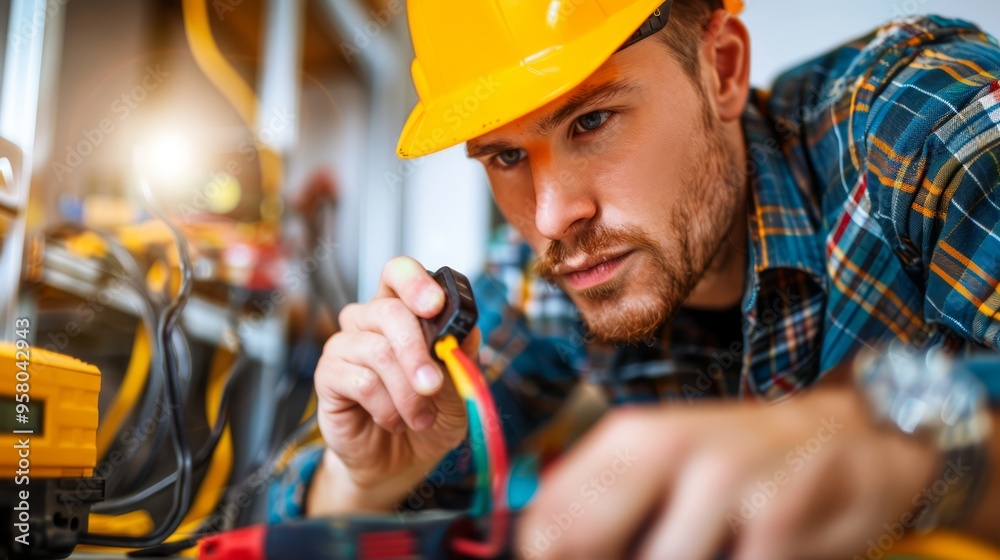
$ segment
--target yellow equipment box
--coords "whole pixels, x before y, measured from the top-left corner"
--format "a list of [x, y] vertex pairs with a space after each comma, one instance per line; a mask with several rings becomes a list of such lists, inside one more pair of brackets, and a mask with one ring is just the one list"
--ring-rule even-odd
[[[12, 342], [0, 342], [0, 449], [9, 450], [0, 454], [0, 477], [13, 480], [18, 469], [19, 455], [11, 451], [21, 438], [30, 437], [30, 478], [91, 477], [96, 463], [96, 434], [99, 420], [98, 405], [101, 377], [97, 368], [76, 359], [37, 348], [19, 348]], [[17, 404], [27, 404], [28, 412], [22, 417], [18, 410]]]

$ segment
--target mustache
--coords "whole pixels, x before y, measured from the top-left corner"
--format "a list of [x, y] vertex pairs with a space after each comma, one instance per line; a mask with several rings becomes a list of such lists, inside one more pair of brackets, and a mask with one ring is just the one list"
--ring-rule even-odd
[[538, 275], [551, 282], [555, 282], [558, 276], [556, 272], [557, 266], [572, 257], [580, 254], [584, 254], [592, 257], [606, 253], [609, 249], [625, 247], [640, 249], [655, 250], [655, 245], [641, 229], [634, 226], [611, 227], [604, 225], [595, 225], [583, 230], [570, 242], [562, 240], [554, 240], [538, 258], [535, 268]]

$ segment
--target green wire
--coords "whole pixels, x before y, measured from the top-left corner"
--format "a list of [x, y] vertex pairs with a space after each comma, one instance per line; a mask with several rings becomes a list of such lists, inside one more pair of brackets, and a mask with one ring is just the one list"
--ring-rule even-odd
[[490, 501], [489, 462], [485, 438], [485, 434], [476, 404], [472, 399], [466, 399], [466, 406], [469, 422], [470, 444], [472, 448], [474, 465], [476, 469], [476, 489], [471, 510], [472, 515], [476, 517], [484, 515], [489, 511]]

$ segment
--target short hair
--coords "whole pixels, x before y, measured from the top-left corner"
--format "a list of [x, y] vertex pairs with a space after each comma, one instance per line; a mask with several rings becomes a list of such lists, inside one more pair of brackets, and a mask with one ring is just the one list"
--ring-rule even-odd
[[723, 0], [675, 0], [673, 4], [667, 25], [658, 34], [657, 39], [667, 45], [670, 51], [680, 63], [687, 74], [693, 79], [698, 80], [700, 71], [699, 52], [702, 42], [704, 33], [711, 19], [712, 14], [717, 10], [724, 9]]

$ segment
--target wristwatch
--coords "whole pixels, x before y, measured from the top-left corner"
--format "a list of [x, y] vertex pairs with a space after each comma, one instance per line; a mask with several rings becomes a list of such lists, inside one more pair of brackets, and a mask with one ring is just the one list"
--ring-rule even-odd
[[913, 528], [919, 531], [940, 527], [960, 527], [974, 509], [982, 495], [988, 473], [987, 443], [991, 429], [988, 393], [982, 382], [965, 367], [961, 361], [951, 356], [940, 345], [923, 351], [901, 343], [895, 343], [881, 356], [861, 356], [854, 367], [855, 383], [866, 399], [876, 420], [891, 425], [905, 433], [931, 443], [938, 451], [941, 458], [939, 476], [914, 499], [917, 517]]

